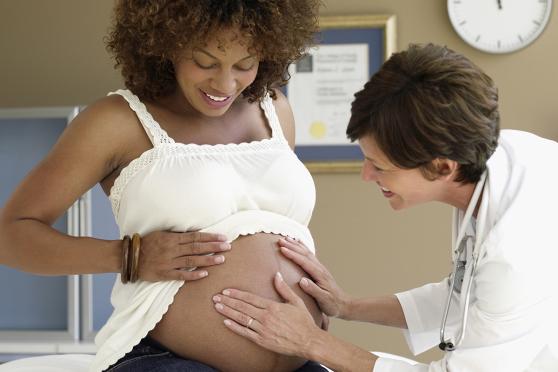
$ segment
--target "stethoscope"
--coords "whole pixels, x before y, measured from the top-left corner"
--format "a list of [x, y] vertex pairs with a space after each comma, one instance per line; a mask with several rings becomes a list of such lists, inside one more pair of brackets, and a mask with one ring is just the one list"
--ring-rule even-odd
[[[440, 341], [439, 348], [444, 351], [453, 351], [460, 345], [464, 338], [470, 299], [471, 287], [476, 269], [478, 259], [480, 255], [479, 248], [479, 238], [473, 243], [474, 237], [466, 234], [467, 229], [475, 208], [481, 195], [486, 179], [486, 170], [481, 176], [476, 186], [466, 211], [459, 226], [457, 237], [454, 241], [453, 251], [454, 255], [454, 261], [449, 288], [444, 311], [440, 328]], [[466, 263], [469, 258], [471, 260], [470, 271], [468, 277], [465, 295], [464, 305], [462, 309], [462, 319], [460, 332], [455, 343], [445, 337], [446, 324], [454, 291], [462, 295], [462, 287], [464, 279], [467, 277], [466, 268]], [[479, 218], [486, 215], [486, 211], [488, 203], [485, 197], [478, 213]], [[482, 229], [486, 223], [481, 222], [476, 225], [480, 227], [476, 234], [477, 238], [482, 236]]]

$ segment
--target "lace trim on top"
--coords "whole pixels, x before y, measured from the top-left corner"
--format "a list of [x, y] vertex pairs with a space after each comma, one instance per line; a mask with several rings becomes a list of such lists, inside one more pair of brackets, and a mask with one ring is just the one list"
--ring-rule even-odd
[[267, 93], [264, 99], [260, 102], [260, 106], [263, 111], [271, 129], [272, 133], [272, 138], [276, 137], [282, 140], [286, 141], [282, 129], [279, 119], [274, 106], [272, 98]]
[[110, 92], [109, 95], [114, 95], [114, 94], [122, 96], [128, 103], [130, 107], [136, 114], [147, 133], [152, 143], [155, 147], [161, 144], [171, 144], [176, 142], [173, 139], [169, 137], [165, 130], [161, 128], [159, 124], [154, 119], [147, 109], [144, 103], [140, 101], [138, 97], [130, 91], [121, 89], [114, 92]]
[[125, 167], [121, 171], [111, 188], [109, 196], [114, 216], [118, 217], [119, 206], [122, 193], [129, 181], [140, 171], [157, 160], [167, 156], [211, 155], [244, 152], [250, 152], [283, 148], [289, 146], [283, 134], [280, 123], [270, 96], [266, 95], [260, 104], [271, 129], [271, 138], [266, 138], [249, 142], [220, 144], [210, 145], [212, 144], [176, 143], [158, 124], [138, 97], [128, 90], [118, 90], [108, 95], [117, 94], [124, 97], [138, 117], [151, 139], [154, 147], [145, 151], [139, 157], [134, 159]]

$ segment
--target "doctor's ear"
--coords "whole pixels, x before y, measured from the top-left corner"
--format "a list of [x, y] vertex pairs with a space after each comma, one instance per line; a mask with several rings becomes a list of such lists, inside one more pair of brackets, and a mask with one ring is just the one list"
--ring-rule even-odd
[[430, 179], [445, 180], [452, 180], [456, 177], [459, 168], [459, 164], [455, 161], [450, 159], [444, 158], [435, 158], [429, 165], [427, 170], [430, 174]]

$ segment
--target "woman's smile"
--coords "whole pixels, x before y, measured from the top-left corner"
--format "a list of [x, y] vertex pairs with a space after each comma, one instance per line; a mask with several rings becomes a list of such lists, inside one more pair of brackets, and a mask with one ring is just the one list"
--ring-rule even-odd
[[224, 96], [217, 96], [207, 93], [200, 89], [201, 96], [203, 97], [205, 102], [207, 103], [210, 108], [214, 108], [219, 109], [223, 107], [228, 105], [232, 99], [232, 95]]
[[181, 55], [174, 63], [176, 76], [183, 102], [203, 115], [210, 116], [219, 116], [224, 114], [234, 102], [239, 95], [254, 81], [257, 75], [259, 63], [258, 57], [251, 48], [252, 40], [242, 37], [238, 28], [219, 30], [215, 35], [204, 43], [192, 48], [184, 50]]

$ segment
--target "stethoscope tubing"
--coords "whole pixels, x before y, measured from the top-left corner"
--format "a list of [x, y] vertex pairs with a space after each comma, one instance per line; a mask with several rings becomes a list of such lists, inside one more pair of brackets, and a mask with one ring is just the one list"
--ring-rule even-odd
[[[465, 235], [466, 228], [472, 217], [475, 208], [483, 190], [487, 175], [486, 170], [482, 175], [475, 188], [470, 202], [460, 225], [454, 248], [454, 261], [448, 293], [446, 300], [440, 328], [440, 341], [439, 348], [444, 351], [454, 351], [463, 341], [467, 324], [472, 282], [476, 271], [477, 262], [479, 257], [478, 240], [475, 242], [472, 255], [471, 270], [466, 286], [464, 305], [462, 308], [462, 319], [460, 332], [455, 342], [445, 338], [446, 325], [451, 305], [455, 282], [459, 258], [465, 249], [465, 244], [461, 244]], [[479, 215], [485, 215], [487, 203], [486, 199], [482, 203], [484, 207], [479, 211]], [[477, 236], [481, 236], [483, 231], [477, 231]]]

